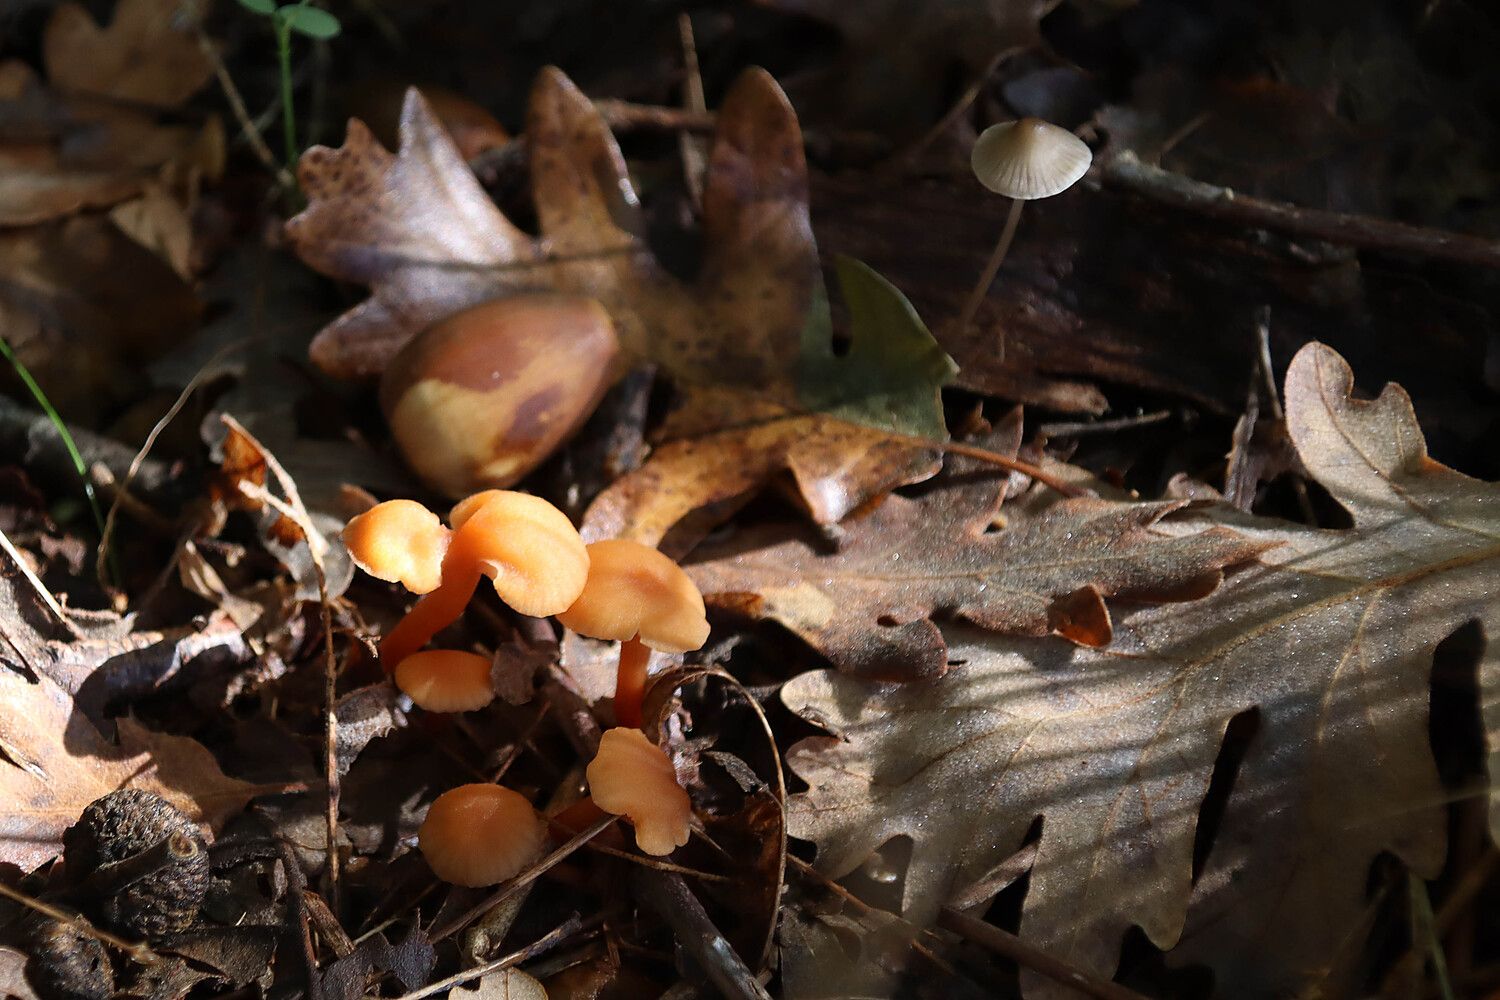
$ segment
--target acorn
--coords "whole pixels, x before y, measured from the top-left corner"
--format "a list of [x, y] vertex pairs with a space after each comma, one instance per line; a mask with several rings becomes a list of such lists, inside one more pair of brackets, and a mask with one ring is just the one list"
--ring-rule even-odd
[[108, 1000], [115, 995], [114, 973], [104, 943], [73, 924], [49, 918], [39, 918], [26, 927], [25, 944], [28, 955], [26, 974], [28, 982], [41, 1000]]
[[399, 450], [410, 467], [426, 484], [452, 498], [514, 484], [554, 452], [594, 412], [616, 373], [620, 345], [612, 322], [600, 303], [586, 297], [550, 294], [525, 294], [483, 303], [450, 316], [414, 336], [390, 362], [381, 381], [381, 404]]
[[196, 918], [212, 879], [205, 836], [199, 827], [163, 797], [140, 789], [121, 789], [95, 800], [63, 834], [65, 870], [73, 892], [103, 926], [120, 934], [155, 940], [187, 928]]

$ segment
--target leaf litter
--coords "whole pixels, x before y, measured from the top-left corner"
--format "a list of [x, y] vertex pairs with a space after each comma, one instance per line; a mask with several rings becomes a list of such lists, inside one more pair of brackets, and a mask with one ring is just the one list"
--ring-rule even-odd
[[[60, 439], [21, 407], [0, 410], [16, 487], [0, 494], [5, 539], [0, 624], [0, 854], [0, 992], [30, 997], [80, 962], [142, 999], [216, 994], [588, 996], [720, 988], [736, 996], [957, 996], [1167, 993], [1212, 973], [1216, 996], [1351, 995], [1373, 983], [1480, 982], [1487, 938], [1451, 924], [1483, 920], [1484, 807], [1492, 808], [1494, 567], [1493, 489], [1430, 458], [1489, 475], [1495, 413], [1483, 287], [1418, 259], [1330, 247], [1163, 210], [1146, 195], [1087, 184], [1031, 219], [972, 330], [948, 324], [1001, 213], [947, 163], [978, 127], [1032, 108], [1056, 108], [1108, 157], [1126, 147], [1192, 177], [1307, 206], [1486, 229], [1490, 132], [1461, 88], [1433, 74], [1433, 51], [1489, 35], [1462, 4], [1433, 5], [1417, 43], [1386, 10], [1355, 27], [1254, 16], [1226, 43], [1224, 12], [1096, 3], [881, 3], [857, 19], [824, 4], [773, 2], [725, 16], [714, 3], [670, 27], [718, 108], [678, 111], [679, 63], [595, 49], [662, 20], [662, 12], [596, 13], [571, 52], [550, 47], [586, 0], [519, 22], [511, 9], [461, 15], [436, 37], [424, 6], [367, 5], [329, 49], [357, 70], [407, 32], [413, 53], [450, 52], [463, 93], [407, 94], [394, 153], [353, 120], [343, 145], [303, 155], [301, 214], [273, 167], [225, 156], [212, 77], [278, 109], [276, 69], [238, 7], [123, 0], [1, 19], [0, 118], [0, 319], [83, 443], [94, 484], [118, 497], [117, 580], [92, 578], [92, 537]], [[587, 294], [609, 310], [636, 374], [567, 448], [524, 484], [576, 512], [588, 538], [634, 537], [682, 558], [708, 599], [714, 631], [705, 651], [656, 665], [646, 715], [694, 805], [692, 841], [667, 859], [641, 857], [609, 822], [560, 840], [512, 881], [477, 891], [435, 882], [416, 843], [429, 804], [457, 784], [501, 781], [551, 817], [583, 810], [584, 768], [611, 718], [602, 649], [479, 598], [441, 640], [487, 658], [500, 698], [474, 714], [424, 714], [380, 673], [375, 648], [410, 599], [353, 571], [338, 530], [381, 498], [416, 496], [367, 391], [403, 343], [457, 308], [530, 290]], [[151, 964], [109, 924], [112, 881], [161, 862], [162, 845], [81, 881], [62, 846], [79, 815], [118, 788], [149, 790], [212, 832], [210, 888], [183, 932], [150, 940]], [[314, 138], [326, 113], [322, 55], [307, 55], [290, 83]], [[544, 69], [527, 97], [484, 67], [514, 51]], [[1257, 357], [1256, 324], [1287, 369], [1284, 421]], [[1001, 400], [1106, 419], [1037, 425], [1037, 412], [986, 420]], [[1410, 942], [1395, 930], [1414, 892], [1434, 901]], [[657, 133], [706, 129], [706, 162]], [[1439, 168], [1391, 177], [1428, 138]], [[1362, 400], [1353, 374], [1408, 383]], [[453, 40], [482, 21], [483, 61]], [[809, 17], [835, 30], [805, 41]]]

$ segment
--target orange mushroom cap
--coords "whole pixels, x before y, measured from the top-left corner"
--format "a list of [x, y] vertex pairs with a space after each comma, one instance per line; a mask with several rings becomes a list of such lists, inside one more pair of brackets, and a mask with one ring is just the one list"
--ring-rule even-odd
[[594, 803], [607, 812], [625, 815], [635, 826], [637, 845], [645, 853], [662, 857], [688, 842], [690, 833], [691, 802], [687, 793], [678, 782], [670, 758], [638, 729], [622, 727], [607, 730], [601, 737], [598, 754], [585, 770]]
[[655, 549], [633, 541], [617, 539], [588, 544], [589, 571], [586, 584], [577, 600], [556, 618], [567, 628], [593, 638], [625, 641], [636, 637], [649, 648], [666, 652], [683, 652], [701, 647], [710, 633], [702, 595], [687, 574], [672, 560]]
[[447, 791], [434, 801], [418, 833], [419, 846], [433, 872], [445, 881], [458, 886], [475, 887], [493, 885], [515, 875], [543, 853], [547, 826], [526, 798], [505, 787], [488, 784], [469, 784]]
[[590, 556], [581, 538], [566, 515], [544, 499], [515, 491], [487, 490], [460, 501], [451, 511], [449, 521], [482, 572], [492, 579], [496, 591], [506, 604], [523, 614], [538, 617], [554, 615], [570, 607], [584, 589], [589, 574]]
[[460, 712], [478, 710], [491, 702], [495, 694], [491, 676], [491, 661], [486, 657], [460, 650], [428, 650], [409, 655], [396, 666], [395, 679], [397, 686], [422, 708], [433, 712]]
[[397, 499], [381, 503], [350, 520], [342, 532], [342, 538], [356, 565], [370, 575], [382, 580], [399, 583], [414, 593], [425, 594], [434, 590], [441, 584], [443, 559], [448, 547], [451, 534], [435, 514], [421, 504], [411, 500]]

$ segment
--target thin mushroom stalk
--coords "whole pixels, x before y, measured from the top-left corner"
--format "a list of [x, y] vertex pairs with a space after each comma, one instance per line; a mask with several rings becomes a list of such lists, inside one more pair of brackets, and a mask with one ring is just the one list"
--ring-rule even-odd
[[[1004, 228], [978, 280], [965, 303], [958, 319], [958, 332], [966, 331], [973, 321], [1013, 243], [1024, 201], [1051, 197], [1066, 190], [1084, 176], [1093, 160], [1089, 146], [1071, 132], [1036, 118], [1027, 118], [990, 126], [977, 139], [971, 153], [971, 166], [976, 178], [985, 188], [1012, 199]], [[996, 349], [1003, 362], [1006, 344], [1003, 331]]]
[[616, 719], [622, 726], [637, 727], [641, 724], [641, 707], [651, 650], [680, 653], [700, 648], [710, 634], [702, 596], [687, 574], [672, 560], [655, 549], [632, 541], [614, 538], [589, 544], [588, 579], [574, 604], [556, 617], [561, 624], [582, 636], [621, 642], [614, 704]]
[[[980, 276], [965, 302], [958, 321], [958, 330], [967, 330], [989, 290], [1012, 245], [1018, 227], [1024, 203], [1021, 199], [1012, 199], [1005, 224], [999, 239]], [[1005, 342], [1002, 338], [999, 348], [999, 357], [1003, 362]]]
[[617, 673], [617, 683], [614, 704], [615, 716], [621, 726], [637, 728], [642, 724], [643, 699], [648, 675], [648, 667], [651, 650], [636, 637], [621, 643]]

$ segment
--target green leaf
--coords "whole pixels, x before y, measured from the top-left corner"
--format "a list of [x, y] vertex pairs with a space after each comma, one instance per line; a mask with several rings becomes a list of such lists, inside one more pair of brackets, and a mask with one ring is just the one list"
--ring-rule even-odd
[[312, 38], [326, 40], [337, 36], [341, 29], [340, 23], [334, 15], [318, 8], [302, 5], [281, 8], [276, 14], [291, 31]]
[[953, 379], [959, 369], [933, 337], [908, 299], [879, 273], [852, 257], [840, 256], [834, 261], [838, 282], [850, 315], [851, 345], [845, 356], [833, 353], [832, 324], [825, 293], [821, 289], [803, 334], [799, 400], [804, 407], [857, 423], [936, 440], [947, 440], [939, 389]]
[[265, 16], [271, 16], [276, 13], [277, 7], [275, 0], [238, 0], [238, 3], [244, 8], [254, 13]]

